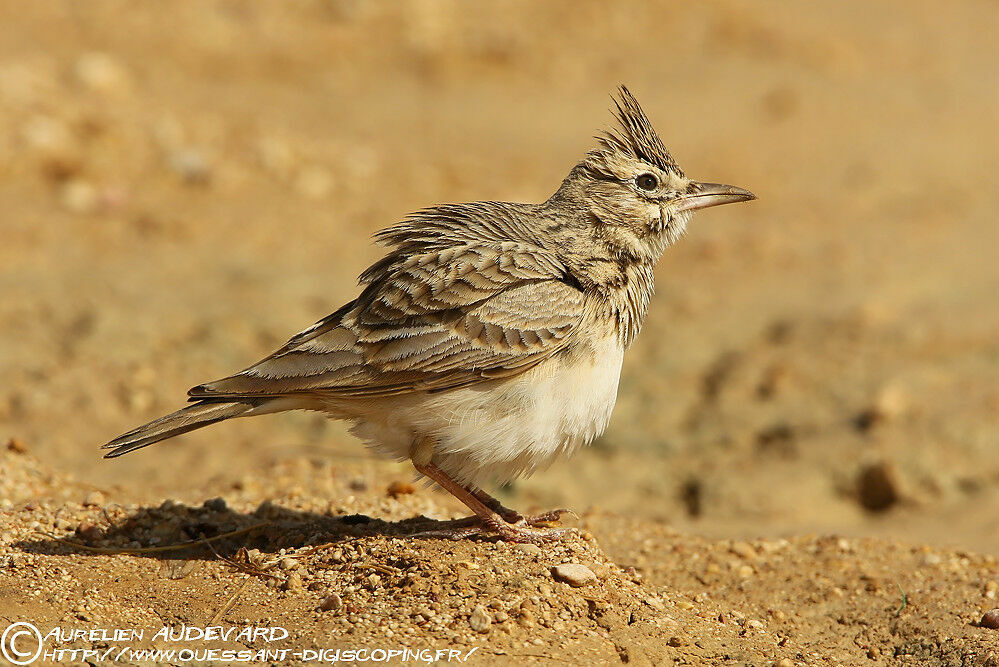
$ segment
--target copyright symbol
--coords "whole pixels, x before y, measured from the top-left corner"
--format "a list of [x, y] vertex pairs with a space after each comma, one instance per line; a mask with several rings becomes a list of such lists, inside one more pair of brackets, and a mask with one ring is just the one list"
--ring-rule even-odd
[[39, 656], [42, 650], [42, 636], [37, 627], [28, 622], [15, 622], [7, 627], [0, 638], [0, 653], [7, 660], [16, 665], [28, 665], [35, 661]]

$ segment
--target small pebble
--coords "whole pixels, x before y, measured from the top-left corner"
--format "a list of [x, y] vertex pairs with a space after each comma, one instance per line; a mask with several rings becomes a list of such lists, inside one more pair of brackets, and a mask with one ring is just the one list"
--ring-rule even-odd
[[856, 426], [863, 431], [867, 431], [882, 423], [898, 419], [904, 415], [907, 410], [907, 399], [904, 392], [900, 388], [888, 386], [881, 389], [870, 406], [861, 412], [856, 419]]
[[923, 565], [927, 565], [932, 566], [941, 564], [943, 559], [939, 554], [932, 553], [928, 553], [924, 555], [922, 561]]
[[891, 462], [879, 462], [862, 468], [857, 479], [859, 501], [862, 506], [869, 511], [876, 512], [884, 511], [898, 503], [902, 496], [901, 483], [897, 469]]
[[99, 491], [91, 491], [85, 498], [83, 504], [86, 506], [100, 506], [105, 504], [105, 499], [104, 494]]
[[746, 542], [734, 542], [730, 548], [733, 553], [746, 560], [754, 560], [757, 556], [756, 549], [750, 544]]
[[127, 82], [128, 77], [124, 67], [108, 54], [97, 52], [92, 52], [81, 56], [74, 65], [74, 74], [78, 82], [90, 89], [103, 92], [107, 92], [122, 88]]
[[412, 494], [415, 492], [415, 488], [413, 484], [405, 482], [394, 481], [388, 485], [387, 490], [388, 495], [395, 497]]
[[87, 541], [93, 541], [102, 538], [102, 531], [98, 526], [86, 520], [85, 520], [80, 523], [76, 529], [76, 533], [82, 538]]
[[91, 183], [78, 179], [70, 179], [62, 186], [59, 193], [60, 204], [70, 212], [84, 214], [94, 212], [99, 204], [99, 195], [97, 189]]
[[302, 592], [304, 589], [303, 582], [301, 576], [298, 572], [293, 571], [288, 576], [283, 586], [284, 590], [294, 593]]
[[993, 609], [986, 612], [982, 617], [979, 624], [982, 627], [990, 629], [999, 629], [999, 609]]
[[36, 115], [29, 118], [23, 127], [22, 136], [30, 148], [52, 155], [65, 155], [71, 152], [73, 144], [73, 138], [71, 130], [63, 121], [42, 115]]
[[193, 148], [185, 148], [174, 151], [168, 155], [168, 164], [171, 169], [182, 177], [186, 183], [198, 185], [208, 183], [211, 179], [211, 168], [208, 161], [201, 152]]
[[483, 605], [477, 605], [473, 610], [469, 618], [469, 624], [472, 629], [477, 632], [482, 633], [488, 632], [489, 629], [492, 622], [492, 619]]
[[535, 544], [517, 544], [514, 548], [519, 551], [528, 555], [535, 556], [539, 556], [543, 553], [540, 547]]
[[582, 587], [597, 581], [596, 575], [587, 567], [580, 564], [566, 563], [552, 567], [552, 573], [555, 579], [568, 584], [573, 587]]
[[23, 441], [16, 437], [11, 437], [8, 441], [6, 446], [9, 451], [20, 454], [26, 453], [28, 449], [26, 445]]
[[224, 499], [220, 497], [216, 497], [205, 501], [202, 505], [205, 509], [216, 512], [222, 512], [227, 509], [227, 505]]
[[649, 597], [644, 600], [645, 604], [658, 611], [665, 611], [665, 606], [662, 601], [657, 598], [653, 597]]
[[900, 387], [894, 386], [886, 386], [881, 389], [875, 398], [872, 408], [875, 413], [885, 420], [896, 419], [904, 415], [908, 407], [908, 401], [905, 393]]
[[333, 593], [328, 596], [320, 603], [319, 608], [320, 611], [328, 611], [337, 612], [344, 606], [341, 598], [337, 593]]
[[279, 560], [279, 565], [280, 569], [285, 570], [292, 570], [298, 568], [298, 563], [295, 559], [288, 557], [284, 557]]

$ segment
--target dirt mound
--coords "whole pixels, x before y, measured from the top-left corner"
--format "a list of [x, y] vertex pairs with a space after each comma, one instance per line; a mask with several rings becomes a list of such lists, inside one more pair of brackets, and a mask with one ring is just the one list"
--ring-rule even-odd
[[[846, 663], [902, 658], [951, 664], [985, 664], [997, 642], [995, 631], [976, 626], [983, 613], [996, 603], [996, 558], [876, 541], [802, 537], [790, 540], [712, 541], [681, 534], [661, 524], [596, 513], [578, 518], [577, 533], [561, 543], [541, 546], [438, 538], [432, 534], [454, 516], [444, 496], [359, 468], [347, 469], [300, 462], [247, 486], [269, 490], [233, 490], [228, 499], [214, 498], [195, 505], [173, 500], [149, 507], [92, 490], [81, 500], [55, 499], [87, 491], [49, 471], [28, 454], [7, 451], [0, 458], [6, 479], [29, 480], [6, 486], [0, 537], [0, 603], [9, 621], [30, 621], [47, 636], [45, 648], [67, 659], [79, 659], [85, 651], [130, 650], [129, 655], [164, 661], [211, 656], [168, 651], [271, 651], [268, 659], [289, 664], [338, 650], [433, 651], [458, 651], [478, 664], [505, 663], [511, 657], [583, 664], [660, 662], [782, 664]], [[89, 635], [75, 638], [65, 632], [93, 628], [142, 629], [140, 640]], [[347, 500], [336, 505], [303, 490], [324, 479]], [[213, 626], [234, 634], [229, 639], [198, 634]], [[612, 546], [609, 557], [594, 535]]]

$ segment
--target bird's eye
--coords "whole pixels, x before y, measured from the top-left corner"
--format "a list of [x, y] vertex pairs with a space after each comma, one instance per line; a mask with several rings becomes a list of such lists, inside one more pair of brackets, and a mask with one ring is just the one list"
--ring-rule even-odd
[[636, 182], [637, 186], [642, 189], [648, 191], [656, 190], [659, 184], [658, 180], [654, 175], [646, 173], [637, 177]]

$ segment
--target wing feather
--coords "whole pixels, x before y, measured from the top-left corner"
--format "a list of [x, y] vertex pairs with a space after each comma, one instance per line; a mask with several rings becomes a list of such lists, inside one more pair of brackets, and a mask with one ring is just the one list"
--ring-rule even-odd
[[489, 245], [466, 244], [384, 259], [365, 274], [367, 285], [359, 298], [297, 335], [271, 356], [233, 376], [190, 389], [191, 398], [265, 396], [307, 392], [335, 397], [390, 395], [415, 391], [442, 391], [521, 373], [562, 350], [568, 344], [584, 316], [584, 294], [566, 278], [566, 269], [550, 253], [525, 242], [506, 241]]

